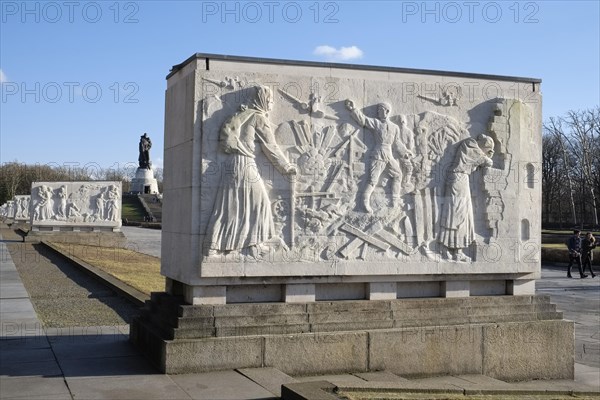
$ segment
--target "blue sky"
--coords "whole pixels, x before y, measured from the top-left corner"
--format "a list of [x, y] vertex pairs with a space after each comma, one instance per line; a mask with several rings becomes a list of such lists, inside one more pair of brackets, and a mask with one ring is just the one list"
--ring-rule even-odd
[[600, 10], [598, 1], [459, 1], [455, 2], [433, 1], [164, 1], [1, 1], [0, 5], [0, 77], [2, 91], [0, 101], [0, 164], [12, 161], [60, 165], [97, 165], [104, 168], [137, 164], [137, 145], [141, 134], [147, 132], [154, 142], [151, 154], [154, 165], [162, 167], [165, 77], [172, 67], [197, 52], [301, 60], [346, 62], [350, 63], [542, 78], [544, 118], [563, 115], [569, 110], [585, 109], [600, 105]]

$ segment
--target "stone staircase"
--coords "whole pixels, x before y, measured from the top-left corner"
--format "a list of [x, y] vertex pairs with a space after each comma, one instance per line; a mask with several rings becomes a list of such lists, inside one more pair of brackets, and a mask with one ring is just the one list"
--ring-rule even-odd
[[462, 298], [421, 298], [417, 299], [330, 301], [303, 303], [250, 303], [211, 305], [186, 305], [182, 298], [164, 293], [153, 293], [139, 317], [131, 323], [130, 339], [162, 372], [170, 374], [192, 373], [228, 369], [272, 367], [292, 376], [385, 370], [404, 377], [443, 375], [483, 374], [493, 378], [512, 381], [538, 379], [573, 379], [574, 324], [564, 320], [547, 295], [468, 297]]
[[274, 334], [313, 333], [400, 328], [445, 326], [505, 322], [520, 322], [544, 320], [559, 320], [563, 318], [562, 312], [557, 312], [548, 295], [526, 296], [498, 296], [488, 297], [407, 299], [400, 301], [342, 301], [295, 304], [289, 303], [250, 303], [219, 305], [184, 305], [182, 299], [161, 293], [153, 293], [142, 314], [142, 319], [156, 327], [165, 340]]
[[154, 218], [154, 222], [162, 222], [162, 201], [154, 194], [143, 194], [139, 196], [140, 200], [144, 206], [145, 210], [146, 208]]

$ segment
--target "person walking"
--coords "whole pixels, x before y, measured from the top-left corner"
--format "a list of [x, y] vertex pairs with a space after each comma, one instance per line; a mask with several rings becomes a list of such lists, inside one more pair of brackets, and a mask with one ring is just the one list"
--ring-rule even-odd
[[568, 249], [569, 253], [569, 261], [567, 277], [572, 278], [571, 272], [572, 266], [574, 262], [577, 264], [581, 279], [588, 277], [584, 273], [582, 269], [581, 256], [581, 243], [580, 230], [574, 230], [573, 235], [568, 239], [567, 244]]
[[592, 269], [593, 251], [597, 244], [595, 238], [591, 232], [587, 232], [585, 237], [582, 241], [582, 253], [581, 251], [583, 262], [583, 270], [584, 274], [587, 266], [589, 269], [591, 277], [594, 278], [596, 275]]

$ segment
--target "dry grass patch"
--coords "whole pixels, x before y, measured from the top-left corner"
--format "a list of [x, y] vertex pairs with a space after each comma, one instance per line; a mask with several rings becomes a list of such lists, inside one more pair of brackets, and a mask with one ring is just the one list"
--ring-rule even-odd
[[160, 273], [160, 259], [149, 255], [139, 253], [128, 249], [110, 247], [102, 247], [76, 244], [56, 243], [52, 243], [52, 245], [67, 255], [77, 258], [111, 275], [132, 287], [146, 294], [150, 295], [151, 292], [164, 291], [165, 287], [165, 279]]

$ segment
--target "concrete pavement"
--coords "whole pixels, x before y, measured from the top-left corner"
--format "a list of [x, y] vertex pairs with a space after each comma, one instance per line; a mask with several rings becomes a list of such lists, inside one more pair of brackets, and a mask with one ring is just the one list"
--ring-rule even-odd
[[127, 239], [127, 247], [132, 250], [160, 258], [161, 256], [161, 230], [155, 229], [148, 229], [131, 226], [122, 226], [121, 229]]
[[[0, 237], [0, 316], [1, 320], [0, 345], [0, 399], [271, 399], [278, 398], [281, 383], [322, 379], [341, 384], [368, 382], [402, 382], [406, 379], [386, 372], [295, 378], [269, 368], [254, 370], [224, 371], [184, 375], [163, 375], [153, 369], [128, 342], [128, 326], [98, 327], [82, 327], [43, 329], [4, 242]], [[565, 318], [576, 322], [576, 381], [559, 381], [506, 384], [516, 388], [572, 388], [580, 384], [587, 384], [600, 391], [600, 279], [567, 279], [564, 266], [551, 266], [543, 267], [542, 278], [537, 284], [539, 293], [550, 294], [552, 299], [565, 314]], [[144, 230], [140, 228], [124, 229], [130, 243], [137, 245], [140, 252], [148, 253], [160, 251], [160, 231]], [[412, 382], [424, 385], [503, 385], [480, 376], [474, 377], [434, 377]]]

